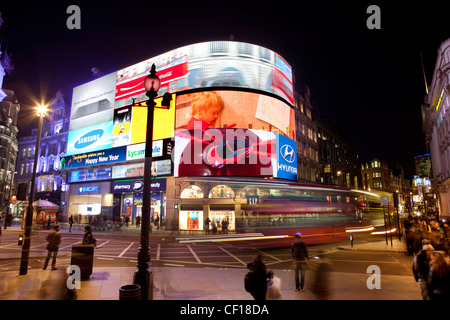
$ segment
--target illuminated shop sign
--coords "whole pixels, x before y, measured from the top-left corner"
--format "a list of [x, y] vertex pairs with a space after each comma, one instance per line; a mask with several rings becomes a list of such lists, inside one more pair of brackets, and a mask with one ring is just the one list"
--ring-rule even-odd
[[100, 151], [69, 156], [67, 156], [63, 159], [65, 163], [63, 169], [65, 168], [67, 169], [88, 166], [107, 164], [118, 162], [126, 160], [126, 147], [120, 147], [116, 148]]
[[[136, 192], [138, 193], [143, 191], [143, 180], [124, 180], [122, 181], [113, 181], [111, 187], [113, 193], [119, 193]], [[166, 192], [166, 178], [161, 179], [155, 179], [151, 181], [151, 192]]]
[[96, 192], [100, 191], [99, 190], [99, 186], [80, 186], [78, 189], [79, 193]]
[[[145, 159], [145, 142], [140, 144], [127, 146], [127, 152], [126, 159], [127, 161], [132, 160]], [[152, 146], [152, 157], [159, 157], [163, 155], [163, 143], [162, 139], [157, 141], [153, 141]]]
[[175, 131], [174, 177], [193, 176], [248, 176], [281, 178], [297, 181], [296, 142], [276, 133], [258, 130], [240, 129], [208, 129], [204, 131], [198, 130], [185, 130]]

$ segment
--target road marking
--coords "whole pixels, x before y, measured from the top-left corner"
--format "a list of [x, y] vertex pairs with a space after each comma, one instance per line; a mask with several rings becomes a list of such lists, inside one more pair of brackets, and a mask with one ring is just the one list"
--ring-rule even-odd
[[122, 251], [118, 257], [122, 257], [131, 247], [134, 243], [135, 242], [131, 242], [131, 243], [127, 248]]
[[107, 241], [96, 247], [97, 248], [99, 248], [110, 242], [110, 241], [111, 240]]
[[60, 251], [66, 248], [71, 247], [75, 245], [77, 245], [81, 244], [81, 241], [78, 241], [74, 243], [58, 249], [60, 250]]
[[176, 264], [170, 264], [166, 263], [163, 265], [169, 266], [184, 267], [184, 265]]
[[262, 250], [255, 250], [258, 251], [261, 255], [265, 256], [264, 255], [272, 258], [276, 260], [281, 261], [281, 259], [279, 259], [279, 258], [272, 255], [266, 252], [260, 251]]
[[160, 260], [160, 251], [161, 247], [159, 242], [157, 246], [156, 260]]
[[247, 263], [243, 261], [236, 256], [232, 254], [228, 251], [222, 247], [220, 245], [219, 247], [220, 249], [238, 261], [245, 266], [247, 266]]
[[195, 258], [198, 263], [202, 263], [202, 262], [192, 248], [188, 245], [187, 246], [187, 247]]

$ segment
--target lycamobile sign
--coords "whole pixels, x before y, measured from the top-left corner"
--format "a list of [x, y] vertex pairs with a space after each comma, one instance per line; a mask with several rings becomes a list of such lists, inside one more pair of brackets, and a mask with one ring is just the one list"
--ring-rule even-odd
[[[127, 150], [126, 159], [128, 162], [129, 160], [144, 159], [145, 157], [145, 143], [140, 143], [142, 144], [139, 144], [127, 146]], [[163, 140], [159, 140], [157, 141], [153, 141], [152, 148], [152, 157], [159, 157], [163, 155]]]

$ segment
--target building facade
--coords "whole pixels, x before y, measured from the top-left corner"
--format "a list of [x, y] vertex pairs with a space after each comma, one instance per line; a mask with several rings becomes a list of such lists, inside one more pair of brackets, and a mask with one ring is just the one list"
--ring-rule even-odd
[[309, 87], [306, 85], [304, 92], [300, 93], [296, 92], [294, 105], [295, 109], [296, 120], [297, 152], [298, 182], [319, 183], [325, 183], [321, 180], [322, 166], [320, 160], [320, 153], [318, 139], [317, 109], [313, 105], [311, 101], [311, 95]]
[[411, 198], [414, 194], [414, 188], [412, 187], [411, 180], [406, 178], [405, 178], [402, 168], [397, 175], [392, 169], [390, 169], [387, 163], [377, 158], [376, 158], [361, 165], [362, 187], [364, 190], [376, 192], [381, 192], [380, 194], [384, 196], [388, 196], [400, 213], [412, 212], [413, 203], [412, 203]]
[[431, 156], [432, 168], [433, 176], [431, 182], [437, 193], [439, 198], [440, 216], [445, 217], [450, 217], [450, 39], [443, 41], [438, 51], [437, 58], [432, 80], [422, 108], [422, 126], [427, 138], [428, 145]]
[[[45, 199], [57, 205], [63, 205], [64, 193], [66, 189], [66, 173], [61, 170], [61, 161], [66, 155], [68, 129], [69, 125], [69, 116], [62, 93], [59, 90], [56, 95], [48, 107], [48, 111], [43, 122], [36, 174], [35, 191], [35, 199]], [[27, 183], [26, 194], [29, 195], [31, 186], [31, 182], [34, 163], [37, 134], [37, 128], [33, 128], [28, 135], [20, 137], [18, 146], [17, 177], [17, 184], [22, 183]], [[26, 200], [23, 204], [18, 203], [19, 207], [17, 211], [20, 212], [20, 206], [27, 206]]]
[[17, 126], [18, 114], [20, 110], [20, 105], [14, 92], [15, 91], [4, 89], [6, 95], [0, 103], [0, 202], [0, 210], [4, 212], [9, 202], [10, 197], [14, 194], [14, 182], [17, 177], [15, 170], [18, 150], [18, 128]]

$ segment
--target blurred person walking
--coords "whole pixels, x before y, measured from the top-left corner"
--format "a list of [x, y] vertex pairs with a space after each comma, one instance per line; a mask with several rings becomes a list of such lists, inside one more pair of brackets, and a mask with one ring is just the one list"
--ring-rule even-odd
[[71, 232], [72, 226], [74, 222], [73, 216], [72, 214], [69, 218], [69, 232]]
[[[307, 245], [301, 240], [301, 233], [295, 233], [295, 240], [291, 246], [291, 254], [293, 258], [294, 262], [295, 282], [295, 291], [304, 291], [304, 286], [306, 274], [307, 265], [309, 264], [308, 253]], [[298, 276], [300, 272], [300, 277]]]
[[418, 282], [420, 287], [423, 300], [430, 300], [430, 294], [429, 289], [428, 278], [430, 271], [430, 262], [431, 256], [434, 251], [433, 245], [432, 247], [425, 238], [423, 242], [422, 250], [414, 256], [412, 268], [413, 274], [416, 282]]
[[430, 266], [430, 273], [428, 279], [431, 300], [444, 301], [449, 301], [450, 295], [450, 274], [449, 265], [446, 260], [444, 251], [434, 251], [431, 257]]
[[51, 257], [53, 256], [52, 263], [52, 270], [56, 270], [56, 264], [57, 254], [59, 249], [59, 245], [61, 242], [61, 235], [59, 232], [59, 225], [55, 225], [53, 230], [47, 235], [46, 240], [48, 243], [47, 248], [48, 252], [44, 265], [43, 270], [46, 270], [47, 267]]

